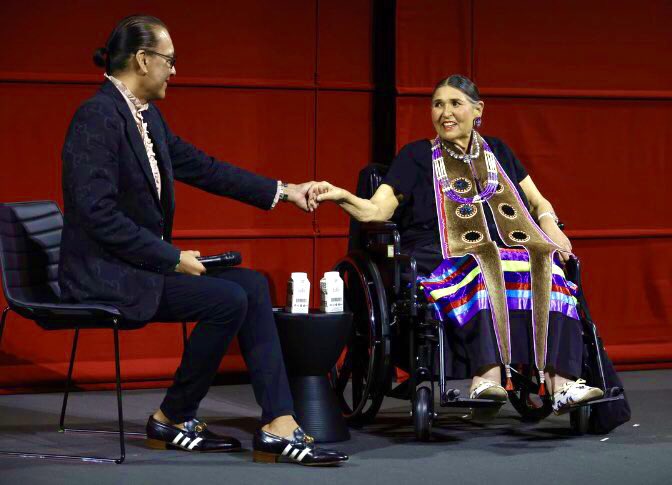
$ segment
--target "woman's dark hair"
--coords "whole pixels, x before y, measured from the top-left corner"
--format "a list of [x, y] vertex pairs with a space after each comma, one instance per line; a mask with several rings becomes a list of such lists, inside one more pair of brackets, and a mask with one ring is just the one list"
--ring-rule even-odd
[[432, 97], [440, 87], [450, 86], [459, 90], [465, 94], [472, 102], [476, 102], [480, 101], [480, 96], [479, 91], [475, 83], [465, 76], [457, 74], [454, 74], [438, 82], [434, 89]]
[[156, 28], [166, 28], [165, 24], [156, 17], [143, 15], [132, 15], [121, 20], [110, 34], [105, 47], [97, 49], [93, 57], [94, 63], [100, 67], [104, 67], [108, 75], [126, 68], [131, 55], [142, 49], [151, 49], [157, 46]]

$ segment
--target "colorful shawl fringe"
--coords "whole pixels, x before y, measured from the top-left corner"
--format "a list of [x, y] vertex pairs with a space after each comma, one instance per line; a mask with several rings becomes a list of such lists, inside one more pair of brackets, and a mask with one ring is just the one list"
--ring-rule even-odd
[[[460, 327], [464, 326], [478, 311], [490, 309], [484, 278], [475, 259], [469, 255], [446, 259], [429, 275], [418, 279], [428, 301], [434, 304], [434, 318], [443, 321], [448, 320]], [[508, 310], [524, 310], [531, 311], [532, 306], [529, 256], [525, 250], [514, 248], [499, 248], [506, 289]], [[576, 292], [577, 288], [573, 283], [566, 280], [563, 272], [556, 259], [553, 265], [550, 311], [560, 312], [569, 318], [578, 320]]]

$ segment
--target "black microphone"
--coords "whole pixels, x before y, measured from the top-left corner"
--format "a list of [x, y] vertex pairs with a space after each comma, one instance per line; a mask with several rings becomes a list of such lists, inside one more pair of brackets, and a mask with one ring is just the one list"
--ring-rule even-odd
[[236, 251], [229, 251], [220, 254], [208, 256], [197, 257], [196, 259], [202, 263], [207, 268], [216, 268], [236, 266], [242, 264], [242, 257], [240, 253]]

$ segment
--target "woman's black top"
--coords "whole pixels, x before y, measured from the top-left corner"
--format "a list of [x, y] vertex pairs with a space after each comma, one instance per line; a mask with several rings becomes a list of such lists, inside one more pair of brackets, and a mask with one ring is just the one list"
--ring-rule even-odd
[[[403, 200], [392, 219], [399, 224], [402, 246], [406, 250], [433, 245], [439, 245], [440, 241], [433, 183], [433, 175], [431, 145], [429, 140], [423, 139], [405, 145], [394, 159], [388, 172], [382, 182], [391, 186], [399, 194], [403, 194]], [[519, 184], [528, 175], [526, 170], [509, 147], [497, 138], [485, 136], [486, 140], [506, 174], [510, 178], [529, 210], [529, 203]], [[497, 232], [492, 214], [487, 204], [483, 204], [491, 238], [499, 244], [503, 244]]]

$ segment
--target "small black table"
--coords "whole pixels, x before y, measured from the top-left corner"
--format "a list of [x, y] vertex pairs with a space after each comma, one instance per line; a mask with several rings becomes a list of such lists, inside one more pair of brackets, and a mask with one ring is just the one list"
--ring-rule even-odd
[[336, 396], [327, 379], [327, 375], [337, 361], [347, 341], [352, 326], [352, 312], [324, 313], [312, 310], [307, 314], [293, 314], [274, 308], [274, 313], [298, 420], [306, 433], [314, 437], [316, 442], [331, 442], [350, 440], [350, 434], [346, 423], [341, 413]]

